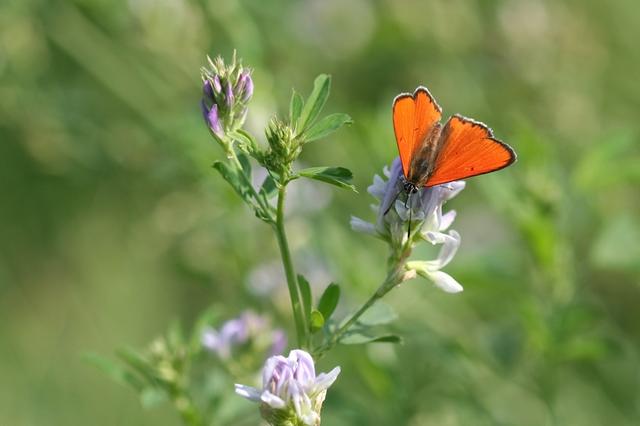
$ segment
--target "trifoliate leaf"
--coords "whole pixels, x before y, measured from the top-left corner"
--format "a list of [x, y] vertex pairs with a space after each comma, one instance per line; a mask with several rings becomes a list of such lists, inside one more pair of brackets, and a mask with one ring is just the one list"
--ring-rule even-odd
[[354, 185], [350, 183], [353, 176], [350, 170], [342, 167], [314, 167], [301, 170], [297, 172], [297, 175], [324, 182], [343, 188], [351, 189], [352, 191], [357, 192], [357, 191]]
[[308, 142], [322, 138], [334, 132], [344, 125], [353, 123], [349, 115], [342, 113], [337, 113], [326, 116], [317, 122], [304, 132], [303, 137], [304, 141]]
[[299, 131], [303, 132], [311, 125], [318, 116], [322, 109], [329, 95], [331, 82], [331, 77], [325, 74], [321, 74], [314, 80], [314, 87], [301, 112], [298, 127]]

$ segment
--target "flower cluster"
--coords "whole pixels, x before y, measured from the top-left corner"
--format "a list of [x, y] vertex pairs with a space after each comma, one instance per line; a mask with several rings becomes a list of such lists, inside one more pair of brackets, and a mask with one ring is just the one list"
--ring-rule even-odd
[[[460, 244], [460, 235], [454, 230], [445, 233], [454, 221], [456, 214], [453, 210], [443, 214], [443, 204], [457, 195], [465, 186], [465, 181], [456, 181], [427, 188], [420, 188], [417, 193], [407, 197], [403, 190], [404, 179], [400, 159], [396, 158], [389, 169], [385, 167], [384, 171], [387, 181], [375, 174], [373, 184], [368, 187], [368, 192], [376, 198], [379, 203], [371, 206], [377, 214], [376, 224], [367, 222], [357, 217], [351, 217], [351, 225], [354, 230], [376, 236], [388, 242], [393, 252], [410, 249], [420, 241], [427, 241], [434, 245], [443, 244], [439, 254], [435, 260], [425, 261], [410, 261], [405, 264], [408, 279], [417, 274], [429, 279], [442, 290], [453, 293], [463, 291], [462, 287], [452, 276], [440, 270], [452, 260]], [[409, 234], [408, 229], [414, 230]]]
[[328, 373], [322, 373], [316, 376], [314, 361], [310, 354], [302, 350], [292, 350], [288, 357], [280, 356], [274, 356], [268, 359], [264, 365], [262, 389], [254, 388], [239, 384], [235, 385], [236, 393], [252, 401], [261, 403], [261, 416], [273, 426], [289, 425], [302, 426], [315, 426], [320, 425], [320, 414], [327, 390], [336, 379], [340, 372], [340, 367], [336, 367]]
[[205, 348], [214, 353], [222, 360], [227, 360], [231, 358], [235, 350], [240, 348], [246, 345], [253, 344], [257, 350], [264, 350], [268, 351], [269, 355], [278, 355], [285, 349], [287, 342], [286, 336], [283, 330], [279, 329], [271, 329], [268, 319], [264, 316], [258, 315], [251, 311], [246, 311], [238, 317], [226, 322], [217, 330], [209, 327], [205, 329], [202, 335], [202, 344]]
[[253, 83], [250, 70], [245, 68], [237, 61], [235, 51], [230, 65], [225, 64], [224, 60], [219, 56], [213, 60], [208, 57], [209, 68], [202, 67], [201, 73], [203, 84], [203, 97], [201, 101], [201, 106], [205, 121], [214, 136], [221, 143], [228, 144], [224, 136], [242, 127], [247, 113], [248, 103], [253, 94]]

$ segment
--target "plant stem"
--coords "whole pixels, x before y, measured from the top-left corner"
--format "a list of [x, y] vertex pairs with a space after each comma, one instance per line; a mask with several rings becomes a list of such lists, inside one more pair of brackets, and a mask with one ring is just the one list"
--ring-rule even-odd
[[321, 357], [335, 346], [339, 342], [341, 337], [351, 328], [365, 312], [379, 300], [396, 287], [402, 280], [402, 275], [407, 258], [411, 255], [411, 239], [415, 235], [412, 231], [412, 234], [406, 243], [402, 245], [396, 255], [390, 256], [390, 267], [386, 278], [378, 288], [360, 308], [332, 335], [330, 340], [322, 346], [314, 351], [317, 358]]
[[231, 159], [238, 169], [249, 189], [253, 198], [258, 204], [265, 214], [269, 214], [270, 210], [269, 206], [259, 195], [253, 186], [253, 184], [249, 178], [245, 173], [234, 149], [232, 147], [227, 153], [227, 158]]
[[296, 329], [298, 346], [302, 348], [306, 345], [306, 339], [307, 331], [306, 318], [303, 311], [301, 298], [297, 278], [294, 269], [285, 230], [284, 223], [284, 203], [286, 192], [286, 186], [284, 184], [279, 188], [278, 195], [275, 230], [284, 268], [286, 278], [290, 296]]
[[394, 265], [390, 270], [385, 280], [363, 305], [334, 333], [330, 341], [316, 350], [316, 357], [319, 358], [336, 345], [340, 339], [357, 321], [369, 308], [390, 291], [401, 281], [401, 275], [408, 252], [407, 255], [395, 259]]

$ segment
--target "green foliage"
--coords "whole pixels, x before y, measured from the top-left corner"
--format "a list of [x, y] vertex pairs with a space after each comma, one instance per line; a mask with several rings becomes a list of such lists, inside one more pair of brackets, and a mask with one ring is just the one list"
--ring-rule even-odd
[[357, 191], [354, 185], [350, 183], [353, 177], [351, 171], [342, 167], [314, 167], [297, 171], [297, 175], [324, 182], [343, 188], [350, 189], [355, 192]]
[[[315, 121], [319, 115], [329, 96], [331, 82], [331, 78], [329, 75], [321, 74], [315, 79], [313, 89], [311, 93], [304, 104], [299, 117], [296, 121], [296, 127], [299, 133], [304, 134]], [[297, 105], [292, 105], [292, 112], [291, 116], [294, 117]], [[294, 104], [298, 104], [297, 100]]]
[[331, 317], [337, 306], [340, 298], [340, 288], [337, 284], [331, 283], [324, 291], [319, 300], [318, 305], [318, 311], [327, 319]]
[[304, 105], [304, 101], [301, 95], [294, 90], [293, 90], [290, 102], [289, 115], [289, 123], [294, 129], [298, 128], [297, 124], [299, 119], [302, 112], [302, 109]]
[[352, 119], [347, 114], [339, 113], [333, 114], [324, 117], [304, 132], [302, 135], [306, 142], [310, 142], [319, 139], [323, 138], [334, 132], [346, 124], [352, 124]]
[[304, 313], [307, 318], [311, 315], [312, 307], [312, 299], [311, 288], [309, 283], [304, 276], [298, 274], [298, 284], [300, 289], [302, 300]]

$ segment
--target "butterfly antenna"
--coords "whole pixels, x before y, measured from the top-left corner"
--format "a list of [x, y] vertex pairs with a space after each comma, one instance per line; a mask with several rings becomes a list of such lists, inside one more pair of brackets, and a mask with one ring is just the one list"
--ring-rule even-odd
[[387, 214], [394, 205], [399, 196], [402, 191], [403, 190], [399, 190], [393, 200], [389, 205], [385, 211], [383, 215], [384, 216], [388, 215]]

